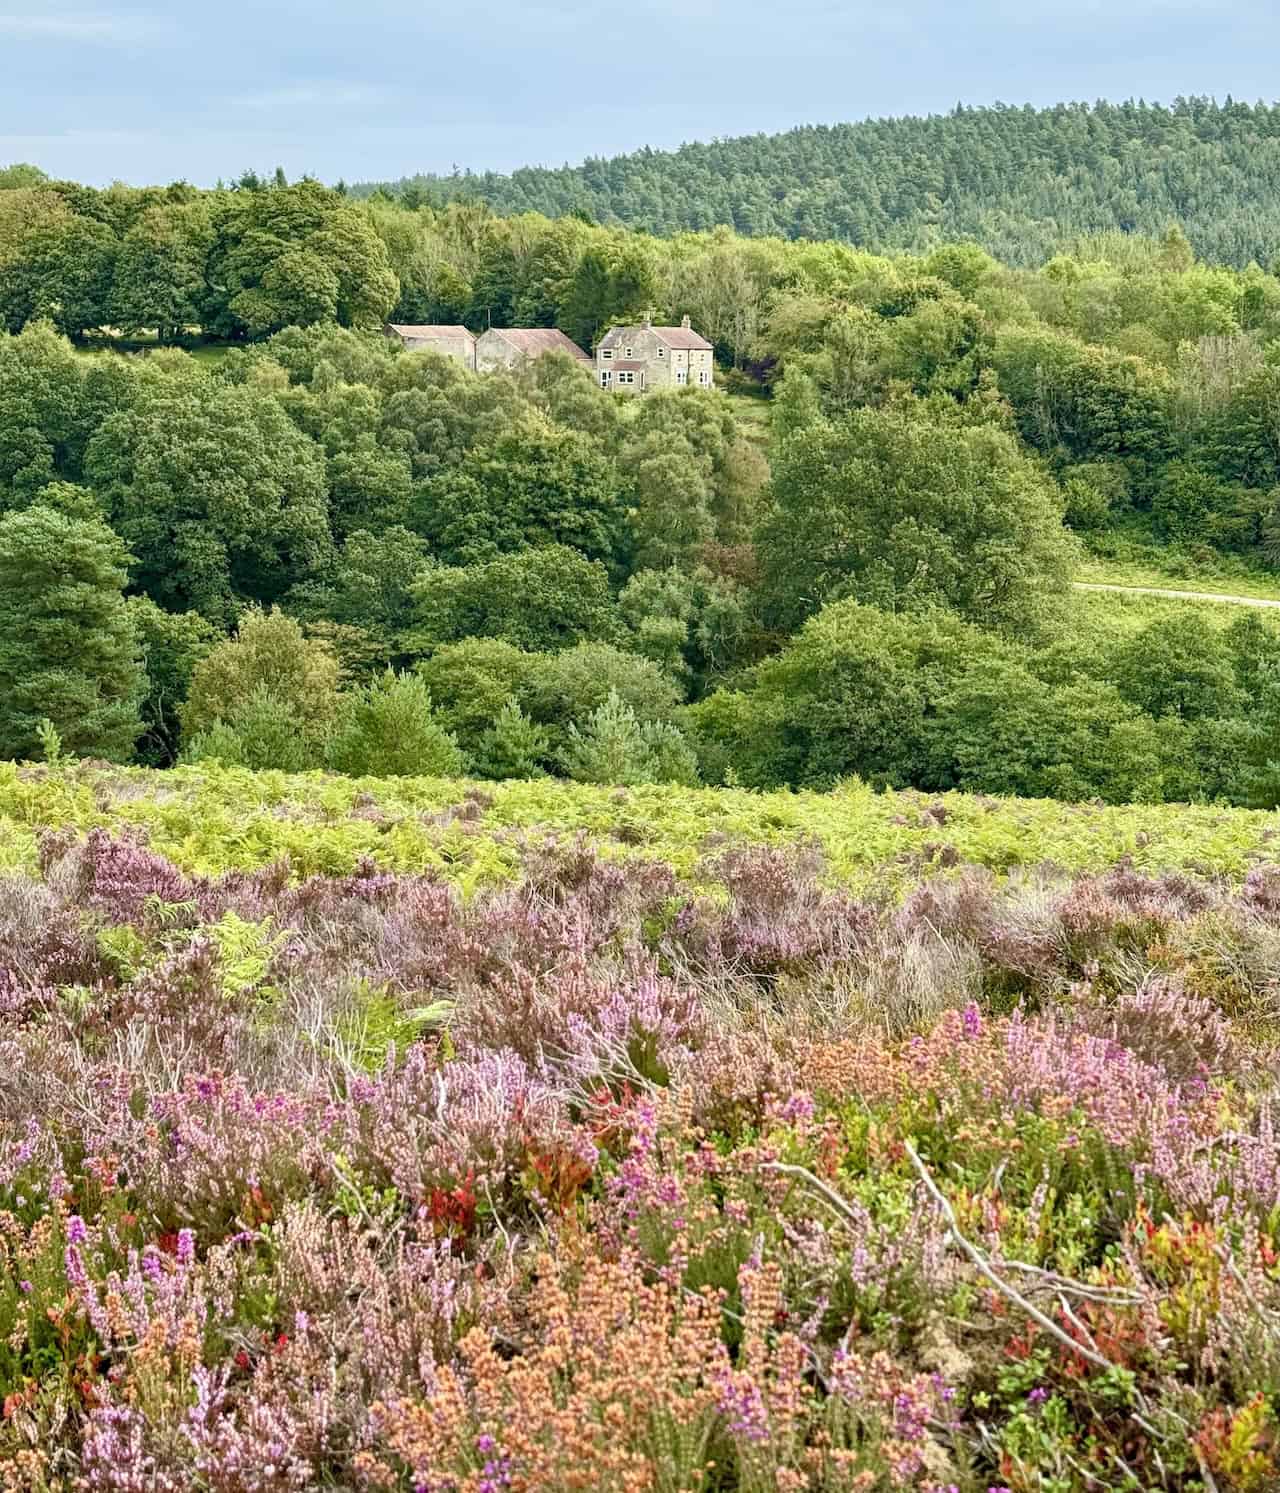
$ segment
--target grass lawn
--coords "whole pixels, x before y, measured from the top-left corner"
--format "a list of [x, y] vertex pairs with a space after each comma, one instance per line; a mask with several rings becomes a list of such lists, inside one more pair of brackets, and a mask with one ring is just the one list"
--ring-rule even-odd
[[[82, 343], [72, 344], [76, 352], [86, 356], [105, 351], [127, 354], [145, 353], [156, 349], [159, 345], [153, 336], [140, 335], [128, 338], [120, 337], [116, 338], [98, 337]], [[219, 362], [231, 348], [231, 343], [210, 341], [192, 344], [184, 349], [200, 363], [211, 364]]]
[[1089, 557], [1078, 569], [1075, 579], [1080, 582], [1152, 587], [1272, 600], [1280, 600], [1280, 576], [1272, 577], [1260, 572], [1237, 572], [1229, 567], [1220, 570], [1216, 568], [1200, 569], [1194, 574], [1185, 574], [1180, 566], [1164, 569], [1157, 566]]
[[768, 400], [753, 396], [725, 392], [724, 397], [728, 402], [739, 425], [746, 437], [762, 447], [768, 444], [771, 405]]
[[196, 345], [187, 349], [193, 358], [200, 362], [212, 365], [220, 362], [231, 349], [232, 343], [209, 342]]
[[1189, 609], [1213, 628], [1225, 628], [1247, 616], [1256, 618], [1267, 630], [1280, 630], [1280, 609], [1248, 608], [1226, 602], [1185, 598], [1168, 598], [1143, 594], [1109, 592], [1076, 592], [1074, 599], [1074, 608], [1078, 626], [1097, 638], [1107, 636], [1117, 641], [1160, 619], [1172, 616], [1186, 616]]

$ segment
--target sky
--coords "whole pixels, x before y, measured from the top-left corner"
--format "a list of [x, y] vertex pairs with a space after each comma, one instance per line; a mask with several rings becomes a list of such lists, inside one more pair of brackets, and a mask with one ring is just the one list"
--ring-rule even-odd
[[506, 171], [524, 164], [558, 165], [635, 149], [870, 117], [944, 111], [956, 105], [1205, 95], [1274, 99], [1280, 15], [1276, 0], [623, 0], [358, 0], [135, 0], [125, 4], [0, 0], [0, 164], [29, 160], [53, 175], [95, 184], [188, 181], [205, 186], [249, 168], [352, 182], [463, 168]]

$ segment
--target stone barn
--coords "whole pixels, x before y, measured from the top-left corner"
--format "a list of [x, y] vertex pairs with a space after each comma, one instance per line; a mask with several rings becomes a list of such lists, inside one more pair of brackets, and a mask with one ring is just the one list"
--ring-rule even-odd
[[399, 340], [407, 350], [427, 349], [457, 360], [473, 372], [477, 367], [476, 358], [477, 338], [463, 325], [416, 325], [388, 323], [384, 329], [386, 336]]
[[517, 368], [548, 352], [559, 351], [569, 354], [589, 369], [591, 360], [583, 350], [560, 330], [551, 328], [519, 329], [490, 328], [480, 335], [476, 342], [476, 366], [478, 371], [485, 372]]

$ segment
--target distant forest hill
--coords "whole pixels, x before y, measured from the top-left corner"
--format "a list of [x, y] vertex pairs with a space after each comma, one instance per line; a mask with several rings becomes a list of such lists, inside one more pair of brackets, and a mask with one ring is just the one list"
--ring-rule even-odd
[[1202, 258], [1228, 265], [1271, 264], [1280, 250], [1280, 106], [1181, 97], [1168, 107], [1143, 102], [959, 108], [945, 116], [913, 117], [821, 126], [589, 160], [577, 167], [519, 169], [510, 175], [461, 173], [355, 185], [355, 196], [377, 192], [435, 205], [458, 199], [480, 199], [505, 216], [531, 210], [554, 217], [573, 213], [662, 235], [729, 224], [743, 234], [842, 240], [878, 250], [920, 250], [945, 241], [972, 239], [1009, 264], [1035, 265], [1081, 234], [1110, 230], [1155, 235], [1177, 220]]

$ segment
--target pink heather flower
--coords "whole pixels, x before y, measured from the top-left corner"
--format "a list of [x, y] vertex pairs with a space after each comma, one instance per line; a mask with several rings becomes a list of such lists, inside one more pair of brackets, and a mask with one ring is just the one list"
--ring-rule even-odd
[[194, 1231], [189, 1228], [183, 1228], [178, 1231], [176, 1254], [177, 1261], [180, 1266], [189, 1267], [195, 1262], [195, 1238]]
[[971, 1040], [977, 1038], [982, 1034], [983, 1026], [982, 1014], [977, 1004], [971, 1001], [965, 1007], [961, 1014], [961, 1026], [965, 1037]]
[[79, 1291], [86, 1291], [88, 1287], [88, 1277], [77, 1248], [73, 1245], [68, 1245], [65, 1250], [64, 1259], [65, 1269], [68, 1280], [72, 1287]]
[[731, 1435], [750, 1443], [759, 1444], [769, 1440], [768, 1417], [759, 1385], [746, 1372], [726, 1370], [721, 1377], [718, 1410], [728, 1421]]
[[76, 1245], [83, 1243], [87, 1237], [87, 1228], [81, 1216], [77, 1214], [73, 1214], [68, 1217], [66, 1231], [67, 1244]]
[[29, 1120], [27, 1136], [17, 1148], [14, 1158], [14, 1167], [21, 1167], [29, 1163], [33, 1156], [40, 1136], [40, 1129], [39, 1122], [33, 1118]]
[[28, 1280], [25, 1279], [20, 1281], [19, 1286], [23, 1294], [31, 1294], [33, 1287], [32, 1283]]
[[478, 1485], [478, 1493], [497, 1493], [511, 1486], [510, 1459], [492, 1459], [486, 1462], [482, 1470], [482, 1475]]
[[811, 1120], [815, 1111], [814, 1100], [808, 1092], [798, 1091], [791, 1094], [782, 1106], [779, 1112], [781, 1118], [788, 1123], [794, 1123]]

